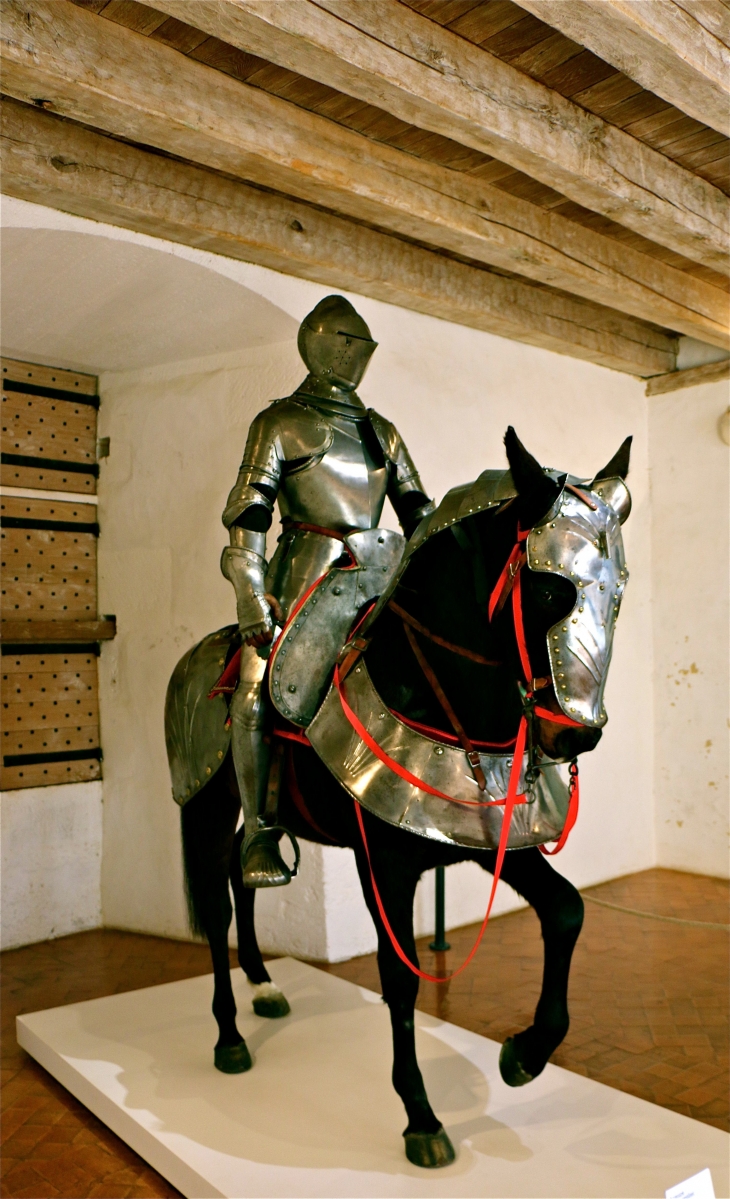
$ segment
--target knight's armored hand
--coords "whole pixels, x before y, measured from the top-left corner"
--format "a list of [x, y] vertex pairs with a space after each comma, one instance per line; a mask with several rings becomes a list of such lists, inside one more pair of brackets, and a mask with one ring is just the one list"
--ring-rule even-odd
[[222, 574], [232, 583], [236, 595], [238, 620], [243, 642], [250, 646], [264, 646], [272, 641], [274, 626], [270, 597], [266, 597], [264, 581], [266, 563], [264, 558], [266, 534], [234, 526], [231, 530], [231, 545], [224, 549], [221, 561]]

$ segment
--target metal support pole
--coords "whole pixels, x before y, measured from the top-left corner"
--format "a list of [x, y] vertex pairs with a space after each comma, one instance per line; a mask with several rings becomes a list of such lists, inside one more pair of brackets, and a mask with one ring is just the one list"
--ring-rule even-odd
[[433, 951], [445, 951], [451, 948], [450, 944], [445, 940], [445, 867], [439, 865], [435, 870], [435, 937], [428, 947]]

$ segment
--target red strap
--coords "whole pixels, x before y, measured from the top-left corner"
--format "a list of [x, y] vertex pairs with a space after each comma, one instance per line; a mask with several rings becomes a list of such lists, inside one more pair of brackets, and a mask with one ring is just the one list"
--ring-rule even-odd
[[305, 522], [289, 521], [284, 522], [284, 531], [285, 533], [293, 529], [308, 532], [313, 532], [343, 542], [345, 537], [342, 533], [332, 529]]
[[514, 806], [519, 800], [517, 793], [526, 740], [527, 721], [523, 715], [519, 727], [508, 788], [492, 884], [487, 910], [476, 940], [470, 952], [462, 964], [450, 975], [439, 977], [427, 974], [413, 964], [402, 949], [389, 923], [375, 879], [360, 806], [355, 800], [355, 810], [368, 863], [372, 888], [380, 916], [394, 950], [402, 962], [417, 976], [427, 981], [440, 984], [448, 982], [465, 970], [475, 955], [481, 943], [490, 916], [505, 855]]
[[522, 566], [527, 559], [519, 543], [512, 550], [492, 592], [488, 607], [488, 617], [491, 622], [494, 615], [499, 613], [507, 599]]
[[[426, 724], [407, 717], [391, 708], [392, 713], [397, 719], [411, 728], [428, 736], [432, 739], [449, 744], [458, 744], [458, 737], [444, 730], [435, 728]], [[479, 740], [473, 740], [472, 744], [478, 748], [487, 749], [508, 749], [514, 745], [515, 741], [514, 737], [503, 743], [490, 742]]]
[[[394, 759], [375, 741], [349, 705], [344, 695], [343, 684], [339, 676], [339, 671], [336, 666], [334, 680], [344, 713], [351, 726], [375, 756], [393, 772], [418, 789], [441, 799], [464, 806], [482, 807], [507, 805], [507, 798], [488, 801], [470, 801], [455, 798], [439, 791], [414, 775]], [[518, 769], [521, 770], [522, 758], [524, 751], [524, 739], [518, 763]], [[523, 793], [514, 801], [522, 803], [527, 802], [527, 797]], [[519, 731], [515, 748], [515, 761], [518, 757]]]
[[550, 722], [571, 727], [584, 727], [581, 723], [570, 718], [562, 714], [557, 714], [543, 707], [536, 705], [534, 709], [535, 715]]
[[570, 775], [569, 806], [565, 824], [555, 846], [552, 850], [547, 850], [543, 844], [539, 846], [540, 852], [547, 856], [553, 856], [561, 851], [565, 844], [572, 829], [577, 821], [579, 809], [579, 775], [577, 762], [572, 762], [569, 769]]
[[526, 642], [522, 612], [521, 589], [521, 579], [519, 573], [515, 576], [512, 593], [513, 615], [516, 639], [522, 668], [528, 687], [530, 687], [533, 676]]
[[305, 733], [302, 729], [286, 729], [280, 726], [275, 726], [271, 733], [272, 737], [297, 743], [309, 748], [311, 748], [311, 744]]
[[209, 693], [207, 698], [212, 699], [221, 694], [231, 694], [235, 691], [239, 681], [240, 675], [240, 669], [241, 649], [240, 646]]

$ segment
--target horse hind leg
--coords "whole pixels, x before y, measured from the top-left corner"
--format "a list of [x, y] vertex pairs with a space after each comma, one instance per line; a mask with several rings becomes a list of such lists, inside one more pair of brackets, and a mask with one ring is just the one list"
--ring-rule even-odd
[[512, 1086], [521, 1086], [531, 1081], [541, 1073], [550, 1057], [567, 1035], [570, 1024], [567, 997], [569, 974], [573, 951], [582, 927], [584, 908], [582, 898], [574, 886], [557, 872], [536, 847], [506, 854], [502, 877], [532, 905], [540, 921], [544, 946], [544, 963], [542, 987], [532, 1026], [505, 1040], [500, 1055], [500, 1072], [505, 1082]]
[[253, 990], [252, 1006], [255, 1013], [260, 1017], [278, 1018], [288, 1015], [291, 1009], [286, 997], [271, 979], [263, 961], [256, 937], [254, 918], [255, 889], [243, 886], [240, 858], [240, 851], [245, 831], [243, 826], [235, 836], [230, 864], [230, 877], [235, 907], [239, 963]]
[[206, 936], [210, 947], [214, 976], [214, 994], [212, 1008], [219, 1030], [219, 1037], [214, 1049], [214, 1065], [224, 1073], [242, 1073], [251, 1068], [252, 1060], [247, 1047], [236, 1026], [236, 1006], [231, 983], [228, 944], [228, 931], [232, 916], [228, 885], [230, 853], [240, 804], [228, 789], [220, 771], [181, 811], [183, 854], [189, 910], [192, 930]]

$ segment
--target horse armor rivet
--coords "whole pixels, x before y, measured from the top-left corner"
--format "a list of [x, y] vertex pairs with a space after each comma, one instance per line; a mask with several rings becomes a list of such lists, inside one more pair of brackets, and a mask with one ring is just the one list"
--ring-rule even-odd
[[435, 746], [434, 749], [434, 753], [439, 756], [443, 755], [444, 751], [443, 747], [441, 746]]
[[288, 689], [289, 693], [295, 693], [297, 689], [295, 684], [289, 684]]

